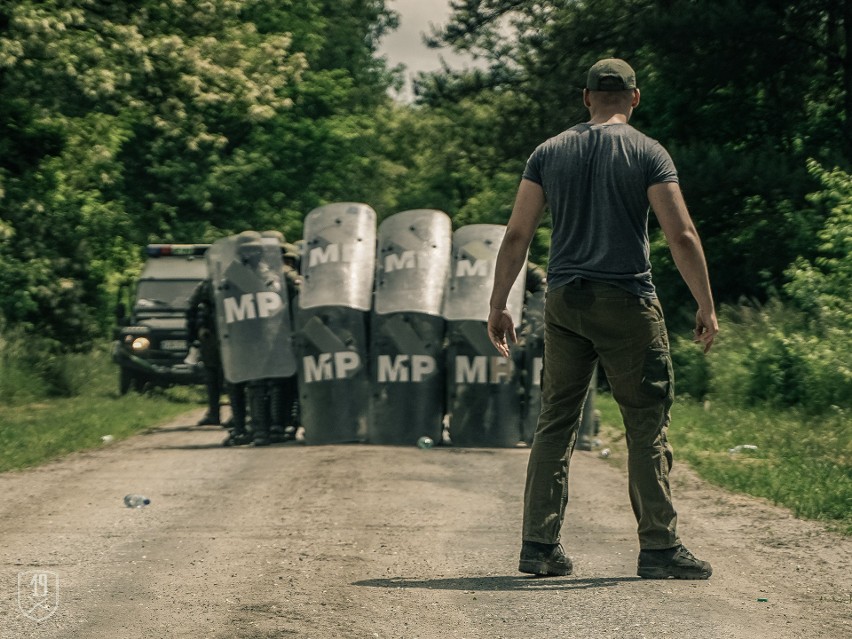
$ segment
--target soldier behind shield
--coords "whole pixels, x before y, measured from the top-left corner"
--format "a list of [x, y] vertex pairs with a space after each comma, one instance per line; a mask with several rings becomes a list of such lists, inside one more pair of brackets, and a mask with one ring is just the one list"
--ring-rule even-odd
[[[229, 397], [231, 405], [232, 415], [229, 426], [229, 435], [223, 443], [224, 446], [246, 445], [253, 443], [253, 436], [249, 429], [248, 394], [248, 382], [229, 383]], [[259, 234], [252, 231], [246, 231], [239, 234], [237, 240], [239, 263], [235, 263], [228, 267], [224, 275], [229, 279], [239, 273], [246, 268], [256, 270], [261, 267], [261, 260], [263, 252]]]
[[223, 373], [215, 320], [215, 302], [213, 298], [213, 289], [211, 280], [207, 278], [197, 285], [189, 300], [189, 306], [186, 313], [189, 344], [199, 349], [202, 364], [204, 369], [208, 406], [207, 412], [196, 425], [220, 425], [220, 401], [223, 384]]
[[[259, 278], [266, 290], [280, 293], [282, 289], [281, 274], [274, 271], [263, 259], [264, 253], [262, 235], [255, 231], [245, 231], [237, 236], [237, 253], [238, 259], [225, 270], [225, 278], [233, 282], [248, 282], [243, 285], [243, 290], [251, 290], [253, 285], [249, 282], [256, 282]], [[256, 446], [265, 446], [271, 444], [270, 433], [272, 422], [271, 407], [272, 395], [270, 391], [271, 380], [263, 378], [247, 381], [247, 396], [249, 409], [251, 432], [251, 445]]]
[[249, 443], [260, 446], [269, 444], [270, 414], [270, 399], [266, 380], [292, 375], [295, 371], [295, 362], [290, 341], [290, 318], [283, 292], [279, 242], [263, 238], [255, 230], [215, 241], [208, 250], [206, 256], [213, 283], [217, 324], [225, 379], [235, 387], [232, 406], [235, 418], [231, 437], [223, 444], [230, 445]]
[[[298, 424], [298, 391], [297, 374], [291, 376], [266, 380], [266, 392], [268, 396], [270, 421], [269, 434], [270, 443], [294, 440]], [[262, 237], [275, 239], [281, 248], [282, 266], [281, 277], [286, 287], [291, 315], [291, 323], [295, 300], [301, 280], [299, 276], [297, 262], [298, 257], [295, 246], [286, 242], [285, 237], [279, 230], [269, 230], [261, 233]]]
[[[291, 315], [291, 325], [295, 326], [298, 304], [298, 298], [302, 280], [300, 273], [301, 250], [298, 244], [284, 243], [282, 251], [282, 259]], [[299, 396], [298, 391], [298, 374], [294, 373], [291, 379], [292, 400], [283, 414], [290, 418], [290, 423], [284, 425], [288, 438], [293, 437], [298, 438], [301, 425]]]

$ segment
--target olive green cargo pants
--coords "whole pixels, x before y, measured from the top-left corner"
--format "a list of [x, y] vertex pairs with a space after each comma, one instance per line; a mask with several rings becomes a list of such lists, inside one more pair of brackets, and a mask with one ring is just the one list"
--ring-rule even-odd
[[667, 333], [661, 307], [656, 299], [642, 299], [616, 286], [587, 280], [576, 280], [547, 293], [545, 310], [545, 349], [542, 376], [542, 407], [528, 462], [523, 523], [523, 540], [545, 543], [558, 543], [568, 497], [568, 473], [583, 404], [596, 362], [600, 360], [623, 418], [628, 449], [628, 479], [630, 500], [637, 522], [641, 550], [670, 548], [680, 543], [676, 531], [677, 515], [672, 505], [668, 476], [672, 463], [672, 450], [665, 438], [674, 389]]

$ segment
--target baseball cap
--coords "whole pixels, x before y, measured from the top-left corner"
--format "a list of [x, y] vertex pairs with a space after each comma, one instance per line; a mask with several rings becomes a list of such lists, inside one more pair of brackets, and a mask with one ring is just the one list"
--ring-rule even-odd
[[637, 88], [635, 72], [628, 63], [621, 59], [615, 58], [599, 60], [589, 69], [586, 88], [591, 91], [615, 91], [628, 90]]

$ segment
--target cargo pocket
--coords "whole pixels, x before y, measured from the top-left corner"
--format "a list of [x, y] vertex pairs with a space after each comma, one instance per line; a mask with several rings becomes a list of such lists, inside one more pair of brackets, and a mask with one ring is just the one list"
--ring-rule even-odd
[[658, 348], [650, 348], [646, 350], [642, 371], [641, 389], [645, 395], [659, 401], [664, 401], [670, 408], [674, 395], [674, 380], [671, 360], [668, 349]]
[[642, 304], [644, 307], [644, 313], [653, 327], [652, 343], [651, 348], [669, 350], [669, 345], [668, 336], [663, 313], [661, 306], [657, 298], [651, 299], [642, 299]]

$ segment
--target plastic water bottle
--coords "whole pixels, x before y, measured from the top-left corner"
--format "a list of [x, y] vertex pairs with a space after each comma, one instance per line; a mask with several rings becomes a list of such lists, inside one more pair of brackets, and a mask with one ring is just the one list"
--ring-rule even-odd
[[434, 446], [434, 442], [432, 438], [427, 436], [421, 436], [417, 442], [417, 446], [422, 449], [429, 449]]
[[728, 450], [729, 454], [735, 454], [740, 453], [744, 451], [754, 451], [758, 449], [757, 445], [747, 444], [738, 445]]
[[129, 494], [124, 497], [124, 501], [125, 505], [129, 508], [141, 508], [150, 504], [150, 499], [147, 498], [141, 495], [133, 494]]

